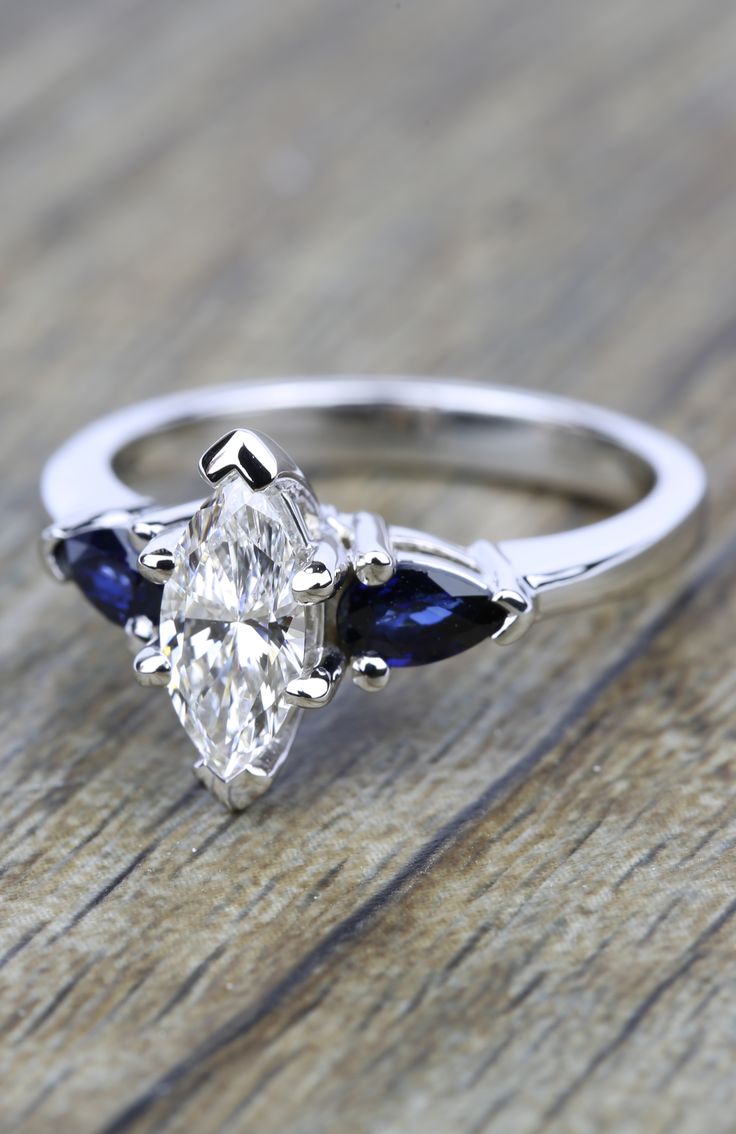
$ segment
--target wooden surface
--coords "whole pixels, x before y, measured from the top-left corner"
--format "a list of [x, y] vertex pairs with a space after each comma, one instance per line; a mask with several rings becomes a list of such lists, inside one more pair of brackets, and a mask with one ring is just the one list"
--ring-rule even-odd
[[[4, 1132], [259, 1132], [263, 1134], [531, 1134], [733, 1132], [736, 1109], [736, 802], [734, 791], [736, 680], [736, 8], [724, 0], [544, 0], [403, 0], [155, 1], [9, 0], [0, 7], [0, 381], [2, 385], [2, 915], [0, 1123]], [[190, 778], [191, 752], [164, 696], [133, 685], [126, 644], [68, 589], [55, 588], [37, 569], [33, 543], [43, 518], [35, 487], [42, 458], [77, 425], [144, 394], [253, 374], [346, 371], [456, 373], [588, 396], [671, 429], [701, 452], [712, 475], [711, 531], [699, 559], [654, 596], [540, 626], [508, 652], [489, 649], [396, 679], [381, 700], [350, 691], [305, 726], [299, 751], [274, 791], [244, 816], [229, 817]], [[381, 478], [325, 486], [325, 495], [372, 496], [395, 518], [471, 537], [473, 510], [483, 508], [493, 535], [547, 528], [574, 515], [567, 505], [500, 495], [490, 509], [476, 488], [428, 485], [416, 491]]]

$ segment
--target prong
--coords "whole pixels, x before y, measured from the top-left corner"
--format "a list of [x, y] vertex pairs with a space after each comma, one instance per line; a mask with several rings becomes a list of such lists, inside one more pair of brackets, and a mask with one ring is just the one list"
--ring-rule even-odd
[[232, 780], [226, 781], [215, 774], [202, 760], [198, 760], [193, 767], [194, 774], [213, 796], [231, 811], [241, 811], [249, 806], [270, 787], [273, 781], [273, 775], [254, 767], [245, 770]]
[[202, 758], [198, 759], [193, 768], [195, 774], [214, 796], [230, 809], [236, 811], [244, 809], [268, 789], [277, 773], [288, 757], [300, 720], [300, 714], [293, 713], [278, 737], [255, 757], [252, 761], [232, 775], [220, 775], [208, 766]]
[[493, 593], [493, 601], [502, 607], [507, 611], [507, 616], [501, 627], [490, 638], [500, 644], [506, 645], [518, 640], [527, 630], [531, 622], [531, 607], [527, 599], [516, 590], [504, 589]]
[[236, 429], [226, 434], [205, 452], [200, 461], [200, 470], [206, 481], [214, 486], [231, 472], [237, 472], [255, 492], [261, 490], [274, 482], [278, 477], [290, 475], [301, 480], [303, 475], [291, 459], [278, 444], [265, 435], [258, 432], [244, 429]]
[[171, 674], [171, 666], [169, 660], [157, 644], [143, 646], [136, 656], [134, 662], [134, 670], [136, 678], [141, 685], [148, 686], [165, 686], [169, 682]]
[[352, 661], [352, 678], [355, 685], [367, 692], [379, 692], [387, 686], [390, 678], [390, 667], [384, 659], [377, 655], [366, 654], [355, 657]]
[[150, 645], [156, 637], [157, 630], [151, 619], [146, 614], [137, 614], [128, 619], [125, 625], [125, 630], [134, 648], [137, 649], [143, 645]]
[[165, 584], [173, 571], [175, 563], [175, 549], [182, 535], [185, 524], [181, 523], [162, 526], [154, 537], [139, 554], [138, 561], [138, 567], [141, 574], [150, 581], [161, 585]]
[[334, 574], [321, 560], [315, 559], [306, 566], [295, 573], [292, 582], [292, 592], [297, 602], [306, 605], [323, 602], [335, 592], [336, 586]]
[[319, 542], [309, 563], [295, 572], [292, 582], [292, 592], [297, 602], [306, 605], [320, 603], [331, 597], [339, 587], [347, 568], [347, 559], [345, 551], [337, 541], [326, 539]]
[[375, 548], [356, 556], [355, 566], [356, 574], [363, 584], [370, 586], [377, 586], [389, 581], [395, 572], [395, 564], [391, 554], [382, 549]]
[[496, 547], [487, 541], [481, 540], [473, 544], [469, 549], [482, 571], [491, 592], [493, 601], [502, 607], [507, 613], [507, 617], [499, 629], [491, 636], [492, 640], [504, 645], [517, 641], [527, 630], [534, 620], [535, 614], [533, 601], [526, 589], [523, 581], [517, 578], [510, 564]]
[[62, 583], [68, 581], [57, 559], [57, 552], [68, 533], [64, 528], [57, 524], [52, 524], [43, 531], [40, 543], [40, 547], [42, 562], [48, 573], [56, 581]]
[[160, 535], [165, 525], [161, 522], [139, 518], [132, 525], [130, 531], [130, 542], [134, 549], [140, 551], [144, 550], [154, 539]]
[[368, 586], [378, 586], [389, 581], [395, 572], [395, 562], [392, 550], [387, 526], [381, 517], [371, 513], [361, 512], [354, 515], [353, 562], [356, 574], [360, 582]]
[[164, 585], [172, 573], [174, 568], [173, 552], [167, 547], [158, 546], [144, 551], [139, 555], [138, 564], [140, 573], [151, 582]]
[[313, 708], [321, 708], [328, 704], [335, 695], [344, 671], [344, 659], [336, 650], [325, 653], [319, 663], [307, 674], [288, 683], [284, 698], [286, 703], [294, 707]]

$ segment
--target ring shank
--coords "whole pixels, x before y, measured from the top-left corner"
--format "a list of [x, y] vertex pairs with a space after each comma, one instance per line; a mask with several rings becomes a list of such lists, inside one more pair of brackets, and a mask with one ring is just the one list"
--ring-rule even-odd
[[686, 447], [657, 430], [617, 413], [555, 396], [451, 380], [349, 377], [268, 381], [186, 392], [144, 402], [102, 418], [77, 434], [51, 457], [42, 475], [42, 499], [54, 520], [78, 520], [111, 509], [138, 509], [152, 501], [123, 482], [117, 470], [126, 449], [164, 432], [219, 422], [271, 431], [308, 470], [340, 463], [458, 471], [588, 496], [625, 509], [611, 517], [572, 531], [499, 543], [500, 549], [534, 594], [541, 614], [605, 599], [659, 576], [692, 550], [700, 535], [706, 480], [702, 465]]

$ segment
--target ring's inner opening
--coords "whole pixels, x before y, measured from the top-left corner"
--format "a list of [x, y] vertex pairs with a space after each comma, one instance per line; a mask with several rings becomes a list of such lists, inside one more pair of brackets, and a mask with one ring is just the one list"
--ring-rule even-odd
[[439, 528], [446, 537], [465, 543], [481, 535], [491, 538], [509, 538], [584, 525], [636, 502], [652, 487], [653, 473], [647, 462], [592, 431], [502, 418], [383, 405], [373, 405], [256, 413], [173, 426], [161, 433], [126, 446], [115, 460], [115, 470], [126, 483], [165, 504], [206, 496], [206, 487], [196, 473], [199, 456], [225, 431], [237, 426], [261, 430], [271, 436], [294, 457], [314, 483], [322, 500], [348, 510], [364, 508], [381, 511], [390, 522], [411, 526]]

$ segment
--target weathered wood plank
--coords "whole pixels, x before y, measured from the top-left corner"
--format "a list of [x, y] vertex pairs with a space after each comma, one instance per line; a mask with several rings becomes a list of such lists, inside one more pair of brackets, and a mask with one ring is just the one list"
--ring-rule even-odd
[[[734, 1105], [734, 690], [736, 178], [733, 64], [736, 12], [721, 0], [674, 0], [669, 5], [443, 1], [428, 6], [293, 0], [276, 5], [73, 0], [62, 8], [39, 1], [0, 6], [0, 346], [5, 509], [0, 555], [3, 621], [0, 983], [3, 1033], [0, 1127], [11, 1131], [366, 1131], [730, 1132]], [[189, 778], [190, 751], [165, 700], [130, 683], [125, 645], [69, 592], [44, 580], [30, 550], [42, 519], [35, 483], [44, 455], [77, 424], [147, 392], [259, 374], [341, 370], [454, 372], [561, 390], [638, 413], [691, 441], [707, 461], [713, 478], [711, 535], [696, 564], [654, 596], [539, 627], [513, 650], [478, 652], [397, 680], [378, 703], [352, 690], [306, 725], [302, 749], [271, 793], [241, 817], [226, 816]], [[553, 527], [585, 514], [580, 506], [462, 485], [407, 485], [381, 476], [324, 483], [325, 498], [376, 500], [394, 518], [470, 539], [480, 513], [496, 536]]]

